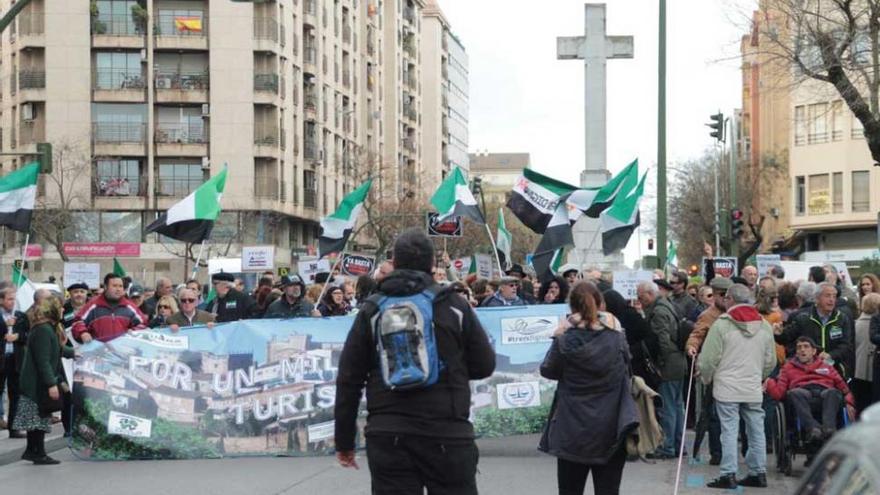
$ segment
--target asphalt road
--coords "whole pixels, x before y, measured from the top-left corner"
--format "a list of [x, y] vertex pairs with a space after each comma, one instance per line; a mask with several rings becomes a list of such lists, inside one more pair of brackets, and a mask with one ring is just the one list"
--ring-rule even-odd
[[[152, 495], [170, 493], [193, 495], [205, 494], [294, 495], [298, 494], [331, 493], [338, 495], [370, 494], [370, 482], [365, 459], [360, 459], [361, 470], [342, 469], [331, 457], [311, 458], [249, 458], [214, 460], [178, 461], [87, 462], [78, 460], [65, 448], [52, 454], [63, 462], [56, 466], [35, 466], [30, 463], [18, 461], [0, 467], [0, 486], [4, 494], [34, 493], [76, 495], [117, 495], [121, 493], [133, 495]], [[556, 492], [556, 478], [555, 459], [535, 453], [537, 438], [533, 436], [482, 442], [478, 481], [481, 495], [548, 494]], [[621, 494], [673, 494], [676, 461], [660, 461], [654, 465], [636, 461], [626, 465]], [[720, 493], [704, 487], [705, 481], [718, 475], [717, 467], [696, 463], [684, 465], [680, 494]], [[722, 493], [738, 493], [773, 494], [792, 493], [797, 480], [779, 475], [770, 467], [770, 489], [753, 489]], [[9, 448], [8, 442], [23, 442], [2, 438], [0, 445]]]

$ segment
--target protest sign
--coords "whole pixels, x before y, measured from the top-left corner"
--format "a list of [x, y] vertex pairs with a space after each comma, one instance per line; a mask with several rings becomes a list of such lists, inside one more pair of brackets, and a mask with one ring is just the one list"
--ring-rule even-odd
[[622, 295], [626, 299], [632, 300], [637, 298], [637, 287], [641, 282], [653, 280], [653, 273], [645, 270], [630, 270], [628, 271], [615, 271], [613, 274], [613, 289]]
[[[738, 275], [738, 260], [734, 257], [716, 257], [714, 258], [710, 258], [713, 264], [715, 277], [716, 276], [729, 278]], [[702, 268], [705, 272], [707, 258], [703, 258]], [[702, 273], [704, 280], [706, 275], [707, 274]]]
[[756, 263], [758, 271], [759, 277], [762, 277], [766, 275], [770, 267], [775, 266], [780, 266], [781, 258], [780, 254], [757, 254], [756, 257]]
[[452, 260], [451, 264], [451, 268], [455, 271], [459, 278], [462, 278], [468, 274], [470, 270], [473, 261], [471, 257], [467, 257], [463, 258], [459, 258]]
[[254, 272], [270, 270], [274, 270], [274, 254], [275, 250], [274, 246], [242, 246], [241, 267], [241, 272]]
[[315, 259], [315, 260], [298, 261], [298, 272], [300, 276], [307, 285], [315, 282], [315, 276], [319, 273], [329, 273], [331, 269], [329, 260], [323, 259], [319, 260]]
[[475, 254], [476, 268], [477, 277], [490, 279], [493, 278], [493, 274], [494, 262], [492, 256], [484, 254]]
[[99, 288], [101, 281], [101, 271], [99, 263], [64, 262], [64, 267], [63, 278], [64, 286], [67, 287], [75, 283], [85, 283], [91, 289]]
[[[95, 341], [80, 348], [81, 355], [73, 379], [74, 407], [71, 447], [79, 458], [102, 460], [207, 458], [261, 455], [324, 455], [334, 452], [334, 409], [339, 357], [354, 316], [323, 318], [300, 318], [281, 320], [246, 320], [215, 325], [213, 329], [191, 327], [174, 334], [167, 330], [142, 331], [119, 337], [108, 344]], [[495, 375], [472, 383], [471, 417], [478, 436], [493, 437], [538, 433], [547, 418], [556, 382], [542, 378], [537, 371], [548, 348], [552, 330], [570, 309], [564, 304], [505, 308], [477, 308], [476, 314], [489, 336], [497, 355]]]
[[455, 215], [451, 215], [438, 222], [439, 213], [431, 212], [426, 213], [426, 229], [430, 237], [461, 237], [463, 232], [463, 226], [462, 217]]
[[375, 266], [375, 258], [356, 254], [345, 254], [340, 264], [342, 273], [346, 275], [357, 277], [371, 274]]

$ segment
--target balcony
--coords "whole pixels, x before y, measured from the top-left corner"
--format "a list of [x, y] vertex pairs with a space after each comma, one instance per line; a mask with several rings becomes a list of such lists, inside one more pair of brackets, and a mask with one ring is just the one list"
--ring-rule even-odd
[[261, 157], [276, 158], [280, 158], [280, 150], [279, 146], [280, 142], [279, 134], [279, 130], [277, 126], [273, 126], [255, 123], [254, 128], [254, 156]]
[[342, 29], [342, 37], [343, 43], [350, 44], [352, 41], [352, 30], [351, 26], [347, 24], [343, 24]]
[[25, 146], [35, 145], [36, 143], [45, 141], [45, 120], [33, 120], [31, 121], [22, 121], [20, 125], [19, 144], [24, 147]]
[[160, 122], [156, 124], [155, 132], [156, 154], [160, 156], [206, 156], [208, 153], [209, 131], [205, 123], [201, 117], [192, 117], [186, 122]]
[[101, 156], [144, 156], [146, 152], [145, 146], [146, 124], [135, 122], [93, 122], [92, 127], [92, 140], [94, 147], [94, 155]]
[[145, 45], [145, 26], [135, 22], [131, 14], [99, 14], [91, 18], [92, 48], [125, 49], [142, 49]]
[[303, 193], [303, 199], [304, 207], [307, 208], [313, 209], [317, 208], [317, 190], [313, 187], [311, 188], [304, 188]]
[[405, 72], [403, 78], [405, 85], [412, 90], [417, 90], [418, 85], [416, 76], [415, 76], [414, 72]]
[[144, 102], [146, 98], [145, 92], [146, 84], [142, 73], [126, 70], [98, 68], [92, 72], [92, 92], [94, 101], [103, 102], [130, 102], [135, 103]]
[[146, 182], [143, 177], [138, 175], [130, 176], [115, 174], [104, 175], [96, 173], [93, 188], [93, 195], [102, 198], [146, 197]]
[[207, 103], [210, 79], [207, 71], [172, 72], [158, 71], [155, 74], [155, 94], [157, 103]]
[[277, 201], [279, 198], [279, 182], [277, 178], [272, 176], [255, 175], [254, 180], [254, 195], [256, 199], [272, 200]]
[[255, 44], [254, 51], [266, 51], [273, 52], [278, 50], [279, 30], [279, 25], [276, 19], [265, 17], [255, 17], [253, 20], [253, 27]]
[[304, 0], [303, 5], [303, 24], [310, 27], [315, 28], [318, 26], [317, 15], [317, 0]]
[[155, 39], [155, 48], [159, 50], [208, 50], [208, 21], [206, 16], [203, 12], [201, 15], [191, 15], [183, 16], [171, 14], [160, 14], [156, 16], [154, 29]]
[[418, 116], [417, 111], [414, 104], [404, 104], [402, 108], [402, 112], [405, 118], [415, 123], [418, 121]]
[[318, 98], [316, 94], [307, 90], [305, 93], [304, 102], [305, 118], [309, 120], [317, 120]]
[[321, 152], [316, 139], [312, 138], [306, 138], [304, 144], [304, 159], [311, 161], [317, 161], [321, 160]]
[[445, 31], [442, 36], [441, 41], [442, 50], [444, 51], [448, 51], [448, 35]]
[[406, 137], [401, 140], [401, 144], [404, 149], [414, 153], [416, 152], [416, 145], [414, 137]]
[[23, 11], [17, 16], [18, 30], [18, 37], [16, 42], [19, 46], [26, 47], [45, 47], [45, 23], [44, 14], [40, 12]]
[[348, 70], [343, 70], [342, 77], [343, 86], [347, 88], [351, 88], [351, 72]]
[[45, 94], [46, 78], [46, 74], [44, 70], [34, 70], [24, 69], [19, 72], [17, 79], [22, 101], [44, 101], [46, 98]]
[[255, 94], [255, 103], [266, 103], [271, 104], [275, 102], [279, 92], [279, 75], [276, 73], [259, 73], [253, 75], [253, 87]]
[[375, 43], [372, 33], [367, 36], [366, 45], [367, 53], [370, 57], [375, 55]]
[[304, 74], [317, 75], [317, 51], [316, 47], [305, 44], [304, 47], [304, 51], [303, 64], [304, 62], [303, 70]]
[[416, 50], [415, 35], [413, 34], [409, 34], [404, 38], [403, 45], [404, 53], [408, 55], [409, 57], [414, 59], [417, 58]]
[[405, 21], [413, 25], [415, 24], [415, 8], [411, 7], [404, 7], [403, 12], [403, 17]]
[[443, 137], [447, 139], [449, 138], [449, 131], [448, 120], [447, 116], [444, 115], [441, 120], [441, 124], [442, 132]]

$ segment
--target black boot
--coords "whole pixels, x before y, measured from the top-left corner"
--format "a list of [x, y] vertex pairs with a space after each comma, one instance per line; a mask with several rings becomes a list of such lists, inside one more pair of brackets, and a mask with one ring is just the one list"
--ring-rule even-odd
[[27, 443], [26, 448], [24, 452], [21, 457], [22, 460], [32, 461], [39, 457], [35, 448], [36, 442], [36, 436], [34, 431], [27, 431]]
[[41, 430], [34, 431], [36, 440], [35, 448], [36, 458], [31, 461], [36, 465], [53, 465], [58, 464], [61, 462], [48, 456], [45, 450], [45, 432]]
[[710, 488], [731, 489], [737, 489], [738, 486], [735, 474], [729, 474], [727, 475], [723, 475], [709, 482], [706, 486]]
[[744, 479], [739, 481], [740, 486], [765, 488], [769, 485], [767, 485], [766, 473], [759, 473], [754, 475], [750, 475]]

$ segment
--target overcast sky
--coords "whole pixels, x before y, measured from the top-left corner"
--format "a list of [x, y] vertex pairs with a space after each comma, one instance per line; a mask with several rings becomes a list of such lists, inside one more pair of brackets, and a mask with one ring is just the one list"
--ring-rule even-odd
[[[584, 30], [584, 2], [576, 0], [529, 1], [521, 0], [438, 0], [452, 28], [464, 44], [470, 59], [470, 151], [529, 152], [535, 170], [575, 184], [584, 165], [584, 72], [583, 61], [556, 59], [556, 37], [582, 35]], [[697, 156], [713, 143], [705, 126], [709, 115], [720, 109], [726, 113], [741, 106], [741, 73], [736, 55], [754, 0], [668, 0], [667, 57], [667, 154], [670, 165]], [[634, 35], [635, 58], [608, 61], [608, 169], [615, 172], [637, 157], [643, 172], [656, 164], [658, 0], [607, 0], [607, 25], [608, 35]], [[635, 235], [626, 251], [628, 263], [637, 257], [640, 250]], [[649, 195], [655, 196], [655, 180], [648, 180]], [[641, 254], [646, 254], [647, 235], [642, 235]]]

